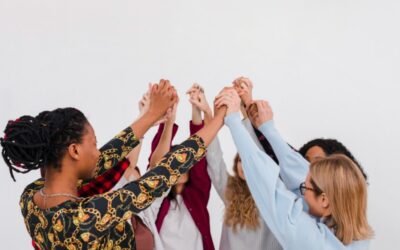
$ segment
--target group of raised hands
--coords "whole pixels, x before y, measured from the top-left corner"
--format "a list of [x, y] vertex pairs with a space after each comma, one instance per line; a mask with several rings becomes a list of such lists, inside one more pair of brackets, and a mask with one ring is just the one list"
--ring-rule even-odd
[[[232, 113], [242, 112], [243, 116], [248, 117], [252, 124], [257, 128], [266, 122], [273, 119], [273, 112], [268, 102], [261, 100], [253, 100], [252, 94], [253, 84], [249, 78], [243, 77], [239, 77], [232, 82], [232, 86], [224, 87], [214, 99], [213, 110], [209, 105], [203, 87], [195, 83], [191, 87], [186, 93], [189, 97], [189, 101], [192, 105], [192, 120], [194, 124], [201, 124], [203, 120], [205, 124], [209, 123], [215, 116], [224, 117]], [[175, 123], [179, 97], [175, 88], [168, 80], [161, 79], [158, 83], [150, 83], [147, 91], [139, 102], [140, 118], [146, 114], [150, 116], [154, 126], [162, 123], [167, 123], [171, 124]]]

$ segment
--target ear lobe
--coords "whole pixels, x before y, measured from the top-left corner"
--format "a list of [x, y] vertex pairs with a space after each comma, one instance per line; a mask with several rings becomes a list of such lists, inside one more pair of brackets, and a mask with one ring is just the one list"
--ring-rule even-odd
[[71, 144], [70, 146], [69, 144], [68, 150], [68, 154], [71, 155], [69, 156], [75, 160], [79, 160], [79, 155], [80, 157], [79, 150], [79, 146], [76, 144]]
[[330, 214], [331, 213], [330, 208], [330, 203], [328, 198], [325, 193], [322, 193], [321, 196], [321, 205], [324, 210], [326, 210], [326, 212]]

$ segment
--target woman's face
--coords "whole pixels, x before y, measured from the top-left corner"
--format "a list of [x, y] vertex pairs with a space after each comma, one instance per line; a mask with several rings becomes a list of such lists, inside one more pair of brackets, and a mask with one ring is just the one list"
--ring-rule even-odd
[[93, 128], [88, 122], [85, 126], [86, 131], [82, 138], [82, 142], [75, 147], [79, 152], [79, 159], [77, 163], [79, 179], [80, 178], [85, 180], [93, 177], [96, 169], [98, 160], [100, 156], [100, 152], [97, 148], [97, 142], [95, 134]]
[[304, 191], [304, 199], [306, 202], [309, 208], [309, 213], [314, 216], [317, 217], [325, 217], [329, 215], [330, 213], [329, 206], [329, 202], [327, 198], [325, 193], [324, 193], [317, 195], [317, 194], [313, 189], [313, 187], [311, 183], [311, 177], [309, 173], [305, 181], [305, 185], [306, 189]]
[[245, 180], [246, 180], [245, 177], [242, 164], [241, 160], [239, 157], [237, 164], [237, 172], [240, 179]]
[[311, 163], [321, 158], [327, 157], [326, 156], [326, 154], [322, 148], [318, 146], [314, 146], [307, 150], [305, 157]]

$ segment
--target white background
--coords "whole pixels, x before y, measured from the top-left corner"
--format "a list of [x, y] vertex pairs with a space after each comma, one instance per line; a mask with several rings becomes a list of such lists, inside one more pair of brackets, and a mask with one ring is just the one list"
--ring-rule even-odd
[[[178, 122], [181, 126], [176, 143], [187, 137], [190, 106], [184, 93], [194, 81], [204, 84], [209, 101], [238, 75], [250, 76], [255, 85], [255, 98], [269, 99], [274, 109], [277, 126], [289, 143], [297, 147], [311, 139], [322, 136], [336, 138], [348, 146], [364, 167], [369, 176], [369, 219], [376, 233], [371, 249], [398, 249], [400, 227], [399, 162], [400, 121], [399, 117], [400, 15], [400, 1], [396, 0], [291, 0], [237, 1], [227, 0], [177, 1], [71, 1], [42, 1], [0, 0], [0, 124], [3, 131], [7, 120], [26, 114], [36, 115], [39, 111], [68, 106], [78, 107], [88, 116], [96, 131], [100, 145], [117, 132], [131, 123], [138, 113], [137, 102], [145, 90], [148, 82], [168, 78], [175, 84], [181, 95]], [[1, 249], [31, 249], [18, 204], [19, 196], [25, 186], [37, 177], [38, 173], [18, 175], [16, 184], [11, 179], [5, 164], [1, 160], [0, 175], [1, 204], [0, 221]], [[214, 242], [218, 247], [223, 207], [213, 190], [210, 206]], [[225, 127], [220, 133], [228, 166], [232, 164], [235, 149], [228, 131]], [[150, 148], [149, 142], [154, 133], [154, 128], [146, 137], [139, 165], [144, 168]]]

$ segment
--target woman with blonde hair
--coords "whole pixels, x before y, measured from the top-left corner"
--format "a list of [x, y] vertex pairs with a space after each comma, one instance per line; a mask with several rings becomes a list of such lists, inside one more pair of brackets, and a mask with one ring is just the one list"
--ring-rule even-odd
[[[368, 249], [369, 241], [373, 234], [366, 217], [367, 197], [367, 184], [360, 170], [351, 160], [344, 156], [333, 155], [315, 162], [309, 166], [308, 162], [299, 154], [289, 147], [281, 137], [275, 128], [272, 119], [272, 112], [267, 102], [257, 101], [249, 107], [248, 112], [253, 125], [261, 131], [271, 144], [279, 160], [279, 166], [267, 155], [257, 147], [240, 121], [240, 99], [229, 90], [217, 97], [216, 106], [227, 105], [228, 107], [225, 123], [229, 128], [242, 161], [249, 188], [262, 217], [284, 249], [305, 249], [309, 250], [334, 249]], [[304, 194], [304, 200], [300, 196]]]

